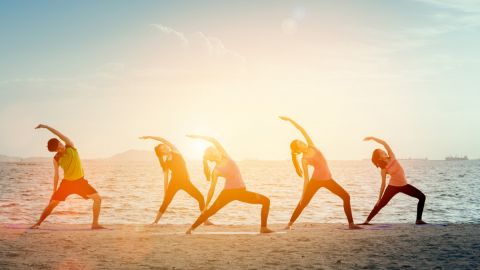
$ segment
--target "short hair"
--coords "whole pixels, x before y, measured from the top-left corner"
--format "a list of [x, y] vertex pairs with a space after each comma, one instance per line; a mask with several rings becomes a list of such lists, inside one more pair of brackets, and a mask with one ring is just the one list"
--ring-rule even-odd
[[50, 152], [54, 152], [58, 149], [59, 141], [58, 139], [54, 138], [53, 138], [48, 141], [47, 147]]

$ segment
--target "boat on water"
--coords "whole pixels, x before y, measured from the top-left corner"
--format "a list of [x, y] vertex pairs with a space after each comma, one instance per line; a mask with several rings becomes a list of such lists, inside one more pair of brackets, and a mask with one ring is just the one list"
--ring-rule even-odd
[[456, 161], [469, 160], [468, 156], [462, 156], [464, 157], [456, 156], [449, 156], [444, 159], [447, 161]]

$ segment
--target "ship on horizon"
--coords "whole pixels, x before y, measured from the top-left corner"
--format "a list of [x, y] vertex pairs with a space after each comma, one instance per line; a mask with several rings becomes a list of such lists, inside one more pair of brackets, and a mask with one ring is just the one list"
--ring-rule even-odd
[[464, 157], [456, 156], [449, 156], [444, 159], [447, 161], [454, 161], [469, 160], [468, 156], [462, 156]]

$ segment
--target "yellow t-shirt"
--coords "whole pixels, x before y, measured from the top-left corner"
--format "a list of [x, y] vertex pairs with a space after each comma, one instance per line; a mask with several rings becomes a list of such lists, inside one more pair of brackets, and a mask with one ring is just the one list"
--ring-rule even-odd
[[64, 171], [64, 180], [74, 181], [80, 179], [84, 177], [84, 173], [80, 158], [77, 150], [71, 146], [67, 145], [64, 154], [59, 157], [55, 157], [59, 165]]

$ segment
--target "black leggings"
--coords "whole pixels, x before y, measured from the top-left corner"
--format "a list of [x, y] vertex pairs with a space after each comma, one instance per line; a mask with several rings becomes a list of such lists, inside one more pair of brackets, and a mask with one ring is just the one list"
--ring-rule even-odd
[[294, 211], [290, 220], [290, 224], [293, 224], [300, 215], [304, 209], [309, 203], [317, 191], [322, 187], [324, 187], [336, 195], [340, 197], [343, 201], [344, 211], [347, 217], [349, 224], [353, 224], [353, 220], [350, 202], [350, 197], [348, 193], [337, 183], [333, 179], [327, 180], [319, 180], [311, 179], [306, 188], [305, 193]]
[[417, 207], [417, 220], [421, 220], [425, 201], [426, 197], [422, 192], [413, 186], [408, 184], [404, 186], [394, 186], [388, 185], [382, 197], [379, 202], [372, 210], [367, 219], [367, 222], [371, 221], [375, 216], [383, 207], [387, 205], [390, 200], [398, 193], [403, 193], [410, 196], [418, 199], [419, 201]]

